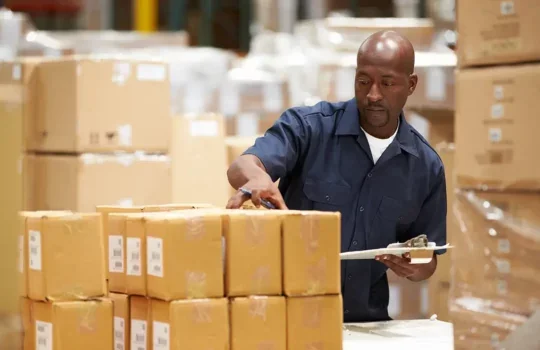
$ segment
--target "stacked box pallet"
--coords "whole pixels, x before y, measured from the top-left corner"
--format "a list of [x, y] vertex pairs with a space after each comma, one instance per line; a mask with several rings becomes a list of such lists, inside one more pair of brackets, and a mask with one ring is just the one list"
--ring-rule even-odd
[[127, 252], [110, 254], [109, 271], [111, 298], [114, 302], [115, 349], [130, 344], [132, 349], [175, 349], [207, 347], [238, 349], [294, 349], [318, 346], [340, 349], [342, 345], [342, 307], [339, 278], [339, 214], [310, 212], [285, 212], [258, 210], [196, 209], [185, 211], [130, 213], [108, 213], [107, 231], [110, 242], [117, 240], [120, 233], [124, 247], [108, 245], [110, 251]]
[[460, 34], [458, 45], [459, 69], [456, 82], [456, 178], [458, 190], [454, 210], [459, 226], [454, 235], [457, 248], [454, 253], [450, 311], [455, 330], [455, 344], [457, 349], [468, 348], [487, 349], [504, 344], [504, 340], [518, 327], [526, 322], [538, 306], [538, 267], [536, 250], [540, 241], [537, 214], [540, 203], [540, 173], [535, 162], [534, 150], [538, 147], [538, 138], [535, 132], [534, 112], [540, 105], [533, 87], [540, 82], [540, 44], [533, 33], [538, 31], [540, 20], [537, 1], [531, 0], [520, 0], [497, 2], [483, 0], [479, 1], [460, 1], [458, 5], [458, 30]]
[[113, 344], [113, 303], [105, 297], [107, 293], [106, 285], [101, 217], [98, 213], [86, 214], [67, 212], [21, 212], [21, 226], [22, 245], [20, 252], [21, 307], [24, 333], [24, 349], [50, 349], [54, 350], [75, 349], [111, 349]]

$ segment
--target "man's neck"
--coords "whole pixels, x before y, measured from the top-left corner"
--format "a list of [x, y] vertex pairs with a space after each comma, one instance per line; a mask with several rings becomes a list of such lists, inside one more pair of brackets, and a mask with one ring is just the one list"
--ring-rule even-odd
[[399, 125], [399, 117], [398, 119], [391, 121], [386, 125], [382, 127], [373, 127], [364, 123], [360, 119], [360, 124], [363, 130], [370, 135], [376, 138], [381, 139], [387, 139], [393, 136], [396, 132]]

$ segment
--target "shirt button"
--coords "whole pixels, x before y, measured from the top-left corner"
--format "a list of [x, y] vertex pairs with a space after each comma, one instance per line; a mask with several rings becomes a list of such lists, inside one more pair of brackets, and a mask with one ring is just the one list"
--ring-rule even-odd
[[374, 175], [372, 173], [368, 173], [368, 177], [370, 178]]
[[346, 313], [344, 314], [348, 314], [349, 312], [350, 311], [346, 309], [344, 312]]
[[358, 209], [362, 212], [364, 211], [364, 207], [362, 206]]
[[328, 195], [325, 197], [326, 201], [330, 201], [331, 199], [332, 198]]
[[348, 279], [351, 280], [352, 279], [352, 275], [348, 275]]
[[355, 247], [358, 243], [355, 239], [352, 243]]

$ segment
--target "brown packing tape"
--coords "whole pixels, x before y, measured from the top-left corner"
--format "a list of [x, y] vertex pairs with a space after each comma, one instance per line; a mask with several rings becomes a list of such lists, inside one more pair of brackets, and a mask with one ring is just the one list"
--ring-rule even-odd
[[201, 299], [199, 300], [193, 300], [192, 303], [193, 308], [192, 309], [192, 318], [194, 323], [211, 323], [212, 321], [210, 309], [213, 306], [210, 304], [208, 299]]
[[301, 229], [301, 233], [302, 237], [305, 241], [305, 247], [308, 253], [312, 253], [319, 249], [319, 238], [320, 234], [319, 223], [318, 218], [314, 215], [303, 215], [302, 218]]
[[327, 278], [327, 263], [326, 258], [321, 258], [318, 262], [307, 267], [307, 275], [309, 278], [309, 286], [307, 291], [304, 295], [319, 295], [324, 294], [325, 291], [323, 287], [325, 282]]
[[206, 227], [205, 229], [204, 217], [200, 216], [191, 216], [186, 218], [186, 233], [187, 237], [186, 237], [188, 240], [195, 239], [202, 237], [205, 233]]
[[268, 298], [266, 297], [261, 297], [255, 296], [249, 298], [249, 313], [251, 317], [256, 318], [260, 318], [264, 321], [266, 321], [267, 316]]
[[256, 293], [260, 292], [265, 286], [268, 279], [270, 275], [270, 267], [268, 266], [259, 266], [255, 271], [253, 275], [252, 282], [252, 290], [256, 291]]
[[189, 299], [196, 299], [201, 298], [205, 296], [206, 286], [207, 285], [206, 274], [203, 272], [196, 272], [190, 271], [186, 273], [186, 287], [187, 289], [186, 294]]
[[[302, 215], [301, 232], [302, 236], [305, 241], [305, 246], [308, 253], [313, 254], [320, 248], [320, 223], [316, 215]], [[327, 265], [326, 258], [322, 258], [314, 264], [307, 266], [306, 274], [309, 280], [309, 286], [305, 294], [306, 295], [311, 295], [324, 294], [323, 286], [324, 286], [327, 274]]]
[[321, 319], [323, 311], [321, 309], [320, 297], [313, 297], [308, 300], [306, 299], [303, 304], [303, 322], [305, 327], [310, 328], [321, 328]]

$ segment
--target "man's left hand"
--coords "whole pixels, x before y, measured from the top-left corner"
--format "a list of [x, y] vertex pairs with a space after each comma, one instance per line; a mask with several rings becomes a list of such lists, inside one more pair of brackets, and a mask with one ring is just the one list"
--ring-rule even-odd
[[376, 261], [383, 263], [397, 275], [415, 282], [421, 281], [429, 278], [435, 272], [437, 264], [437, 259], [435, 254], [430, 262], [426, 264], [410, 264], [410, 254], [406, 253], [401, 257], [389, 254], [390, 255], [382, 255], [375, 257]]

